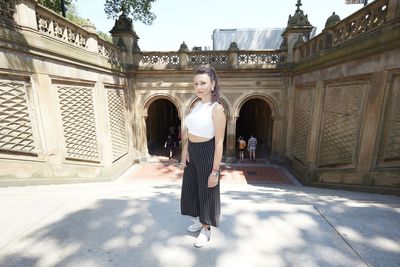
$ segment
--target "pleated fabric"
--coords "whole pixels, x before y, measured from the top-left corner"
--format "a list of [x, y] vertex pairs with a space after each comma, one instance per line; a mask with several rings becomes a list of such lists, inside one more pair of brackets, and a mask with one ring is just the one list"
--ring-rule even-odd
[[199, 218], [201, 223], [217, 227], [219, 222], [220, 212], [220, 184], [212, 188], [208, 188], [208, 178], [212, 170], [214, 157], [215, 139], [210, 140], [205, 142], [195, 143], [189, 141], [188, 148], [190, 162], [188, 162], [184, 170], [182, 182], [181, 201], [181, 214]]

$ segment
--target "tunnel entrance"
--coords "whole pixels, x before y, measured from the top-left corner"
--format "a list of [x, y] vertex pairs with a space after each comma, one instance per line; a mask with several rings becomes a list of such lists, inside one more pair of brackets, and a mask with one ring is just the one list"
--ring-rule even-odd
[[171, 135], [173, 139], [173, 158], [178, 158], [180, 154], [179, 149], [179, 134], [181, 122], [179, 118], [177, 109], [175, 105], [170, 101], [166, 99], [158, 99], [151, 103], [148, 109], [148, 116], [146, 120], [146, 124], [147, 142], [149, 154], [152, 156], [169, 156], [169, 149], [165, 148], [164, 145], [169, 135]]
[[[247, 142], [252, 133], [257, 140], [256, 158], [269, 158], [270, 153], [272, 144], [273, 122], [271, 114], [271, 108], [266, 102], [261, 99], [250, 99], [244, 103], [240, 110], [239, 116], [236, 123], [236, 139], [238, 139], [241, 135]], [[236, 141], [236, 155], [238, 159], [239, 157], [238, 142]], [[245, 156], [248, 160], [248, 153], [246, 149]]]

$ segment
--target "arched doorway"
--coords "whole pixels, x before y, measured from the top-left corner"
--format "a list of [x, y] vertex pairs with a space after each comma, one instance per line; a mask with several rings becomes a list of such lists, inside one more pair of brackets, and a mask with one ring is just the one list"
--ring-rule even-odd
[[[268, 103], [261, 99], [256, 98], [247, 100], [241, 107], [240, 110], [239, 115], [236, 122], [236, 140], [241, 136], [247, 141], [250, 137], [252, 133], [257, 139], [258, 143], [256, 153], [256, 158], [268, 158], [271, 151], [272, 143], [273, 124], [273, 120], [271, 108]], [[237, 147], [237, 154], [237, 158], [239, 152]], [[249, 154], [245, 153], [246, 157]]]
[[168, 135], [172, 135], [173, 139], [176, 140], [176, 150], [174, 154], [174, 158], [181, 153], [177, 153], [179, 143], [177, 139], [181, 123], [176, 106], [168, 99], [158, 99], [153, 101], [148, 108], [147, 114], [146, 125], [147, 140], [148, 150], [150, 155], [159, 156], [167, 156], [169, 152], [164, 149], [164, 145], [167, 139]]

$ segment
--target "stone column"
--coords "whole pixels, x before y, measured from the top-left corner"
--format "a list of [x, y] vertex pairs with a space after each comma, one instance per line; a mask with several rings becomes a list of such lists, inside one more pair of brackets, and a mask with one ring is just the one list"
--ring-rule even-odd
[[400, 0], [389, 0], [389, 4], [387, 16], [387, 21], [393, 20], [394, 19], [400, 17]]
[[53, 89], [49, 75], [37, 73], [32, 75], [32, 82], [33, 88], [37, 92], [38, 102], [40, 105], [36, 106], [40, 113], [41, 120], [40, 121], [41, 125], [40, 126], [43, 130], [44, 157], [49, 164], [61, 165], [64, 159], [63, 149], [64, 149], [62, 140], [64, 135], [62, 125], [62, 121], [59, 113], [57, 90]]
[[364, 123], [362, 126], [362, 133], [360, 137], [360, 146], [358, 162], [358, 169], [364, 177], [364, 182], [369, 184], [368, 178], [369, 176], [369, 172], [373, 165], [373, 160], [375, 145], [377, 138], [379, 126], [379, 121], [383, 106], [384, 96], [385, 92], [385, 88], [387, 77], [387, 71], [380, 72], [374, 72], [372, 75], [371, 84], [367, 96], [367, 103], [364, 118]]
[[141, 59], [141, 54], [140, 49], [138, 43], [139, 38], [136, 33], [133, 29], [132, 20], [126, 16], [124, 11], [120, 16], [115, 22], [115, 24], [113, 28], [110, 32], [113, 38], [113, 43], [120, 48], [122, 52], [122, 56], [121, 63], [128, 65], [132, 65], [133, 67], [137, 68]]
[[309, 140], [309, 144], [307, 149], [306, 160], [306, 166], [308, 174], [306, 178], [308, 180], [313, 180], [314, 176], [314, 173], [317, 168], [317, 161], [318, 145], [319, 133], [321, 125], [321, 117], [323, 105], [323, 90], [324, 84], [322, 80], [318, 80], [315, 86], [314, 97], [311, 118], [311, 127]]
[[19, 0], [15, 5], [15, 11], [13, 15], [14, 20], [18, 25], [36, 30], [38, 30], [37, 25], [36, 14], [36, 10], [37, 0]]

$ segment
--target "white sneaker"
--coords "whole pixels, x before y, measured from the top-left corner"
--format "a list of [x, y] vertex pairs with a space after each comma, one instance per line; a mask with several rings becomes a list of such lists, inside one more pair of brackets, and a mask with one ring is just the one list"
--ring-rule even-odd
[[202, 247], [209, 242], [211, 234], [211, 230], [205, 229], [207, 228], [202, 228], [194, 244], [194, 246], [198, 248]]
[[197, 217], [193, 219], [194, 223], [186, 228], [190, 232], [196, 232], [201, 230], [203, 225], [200, 222], [198, 217]]

